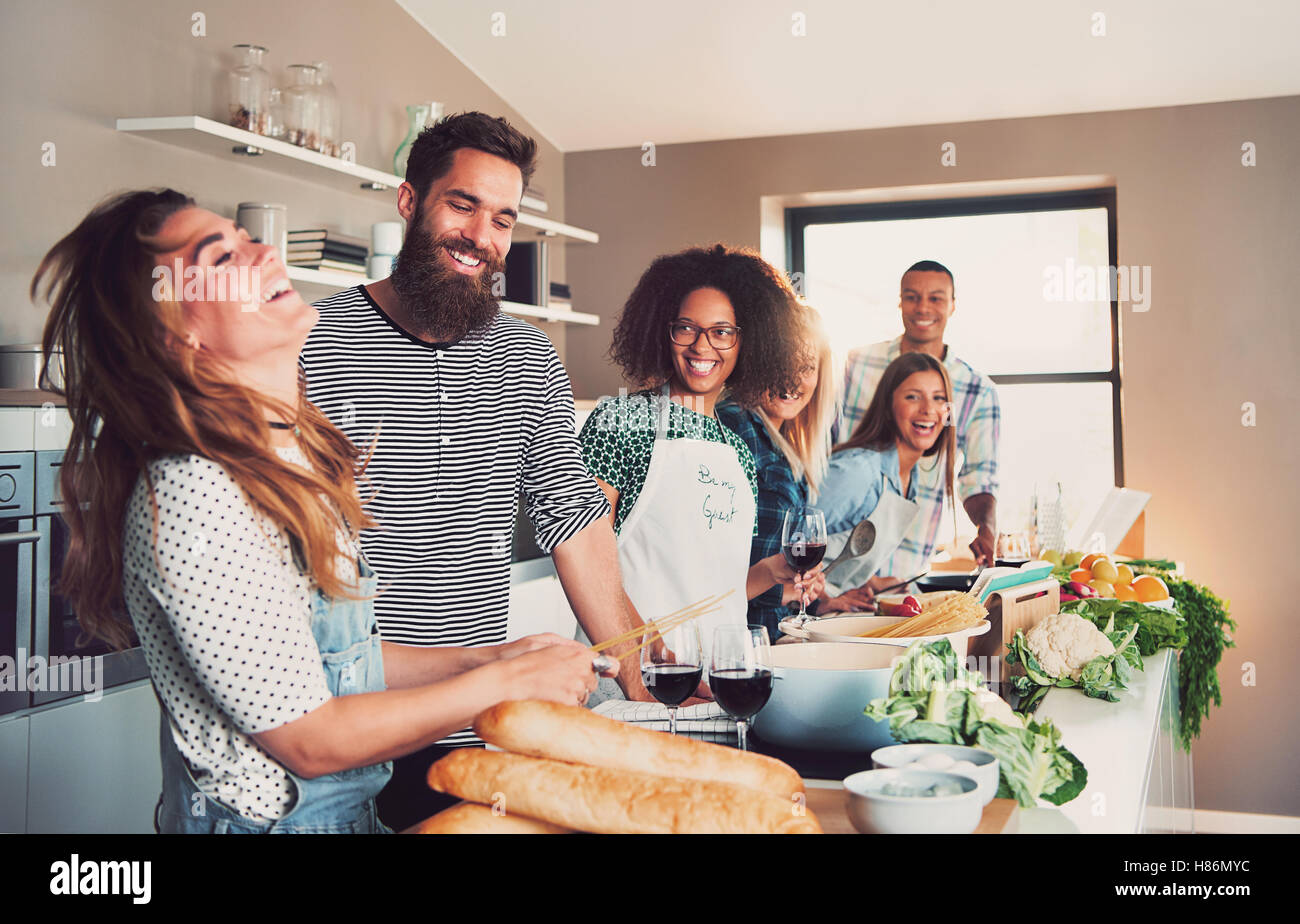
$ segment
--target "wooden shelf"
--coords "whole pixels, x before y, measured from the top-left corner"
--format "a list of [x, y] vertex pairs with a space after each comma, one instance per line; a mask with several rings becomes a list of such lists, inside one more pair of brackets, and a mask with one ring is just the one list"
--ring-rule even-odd
[[[216, 157], [239, 159], [259, 167], [352, 194], [363, 194], [397, 188], [402, 182], [401, 177], [325, 155], [279, 140], [270, 138], [199, 116], [182, 116], [146, 118], [120, 118], [116, 123], [117, 130], [136, 134]], [[516, 226], [516, 239], [534, 237], [549, 239], [559, 238], [576, 243], [599, 243], [599, 234], [541, 216], [521, 211]], [[249, 147], [261, 153], [248, 153]], [[534, 200], [525, 199], [522, 206]]]
[[597, 315], [569, 310], [561, 310], [503, 301], [500, 303], [502, 311], [515, 316], [541, 320], [595, 326], [599, 324], [600, 319]]
[[350, 287], [360, 284], [373, 284], [376, 280], [348, 273], [316, 269], [289, 265], [285, 267], [288, 276], [292, 281], [341, 289]]
[[[514, 316], [553, 322], [560, 322], [594, 326], [599, 324], [600, 319], [597, 315], [568, 310], [561, 310], [503, 301], [499, 303], [503, 312]], [[288, 277], [295, 282], [337, 289], [348, 288], [361, 284], [371, 284], [377, 281], [352, 274], [290, 266], [286, 268]]]

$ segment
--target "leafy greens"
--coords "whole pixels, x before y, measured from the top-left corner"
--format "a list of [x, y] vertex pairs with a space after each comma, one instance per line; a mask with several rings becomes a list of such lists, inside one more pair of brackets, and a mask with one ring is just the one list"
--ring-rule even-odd
[[928, 742], [974, 746], [990, 751], [999, 758], [1000, 778], [998, 797], [1015, 798], [1021, 806], [1034, 806], [1040, 797], [1057, 806], [1077, 797], [1087, 783], [1087, 772], [1079, 759], [1060, 744], [1060, 731], [1050, 722], [1022, 721], [1003, 701], [985, 688], [983, 675], [965, 669], [947, 638], [931, 642], [915, 641], [898, 660], [892, 672], [888, 696], [873, 700], [863, 712], [873, 720], [889, 722], [891, 733], [898, 742]]

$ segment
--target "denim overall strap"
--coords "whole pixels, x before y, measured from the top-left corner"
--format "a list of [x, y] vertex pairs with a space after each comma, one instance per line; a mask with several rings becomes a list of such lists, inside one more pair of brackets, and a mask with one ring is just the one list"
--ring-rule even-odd
[[[252, 821], [209, 798], [203, 797], [173, 739], [169, 719], [164, 710], [160, 732], [164, 793], [159, 806], [157, 826], [162, 833], [380, 833], [389, 831], [378, 820], [373, 799], [392, 775], [391, 761], [306, 780], [288, 771], [298, 794], [291, 811], [274, 823]], [[372, 601], [378, 581], [363, 557], [358, 560], [360, 600], [331, 600], [318, 591], [313, 594], [311, 619], [313, 636], [320, 650], [330, 693], [337, 696], [385, 690], [381, 641]]]

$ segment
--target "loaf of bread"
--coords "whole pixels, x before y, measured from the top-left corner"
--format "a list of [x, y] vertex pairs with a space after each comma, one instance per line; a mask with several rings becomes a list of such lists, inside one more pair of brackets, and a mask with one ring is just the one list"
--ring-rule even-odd
[[802, 780], [794, 769], [774, 758], [633, 726], [595, 714], [584, 708], [537, 701], [514, 701], [497, 704], [481, 713], [473, 723], [474, 730], [483, 740], [514, 753], [606, 768], [695, 780], [728, 783], [778, 795], [788, 803], [794, 794], [805, 792]]
[[805, 808], [802, 795], [785, 797], [731, 784], [652, 775], [639, 772], [582, 766], [558, 761], [479, 749], [458, 749], [432, 765], [427, 778], [431, 788], [473, 802], [499, 806], [509, 815], [515, 813], [581, 831], [610, 834], [623, 833], [662, 834], [822, 833], [818, 820]]
[[418, 834], [549, 834], [572, 833], [570, 829], [521, 815], [494, 812], [491, 806], [467, 802], [462, 802], [432, 816], [419, 824], [413, 831]]

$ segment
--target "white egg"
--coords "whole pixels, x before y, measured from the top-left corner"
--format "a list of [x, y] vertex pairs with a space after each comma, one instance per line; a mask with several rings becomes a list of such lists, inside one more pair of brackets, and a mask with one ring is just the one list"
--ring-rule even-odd
[[963, 774], [970, 774], [975, 772], [977, 768], [972, 762], [963, 759], [955, 761], [948, 769], [949, 772]]
[[932, 753], [921, 758], [919, 762], [924, 765], [925, 768], [936, 771], [949, 769], [954, 763], [954, 759], [947, 755], [942, 753]]

